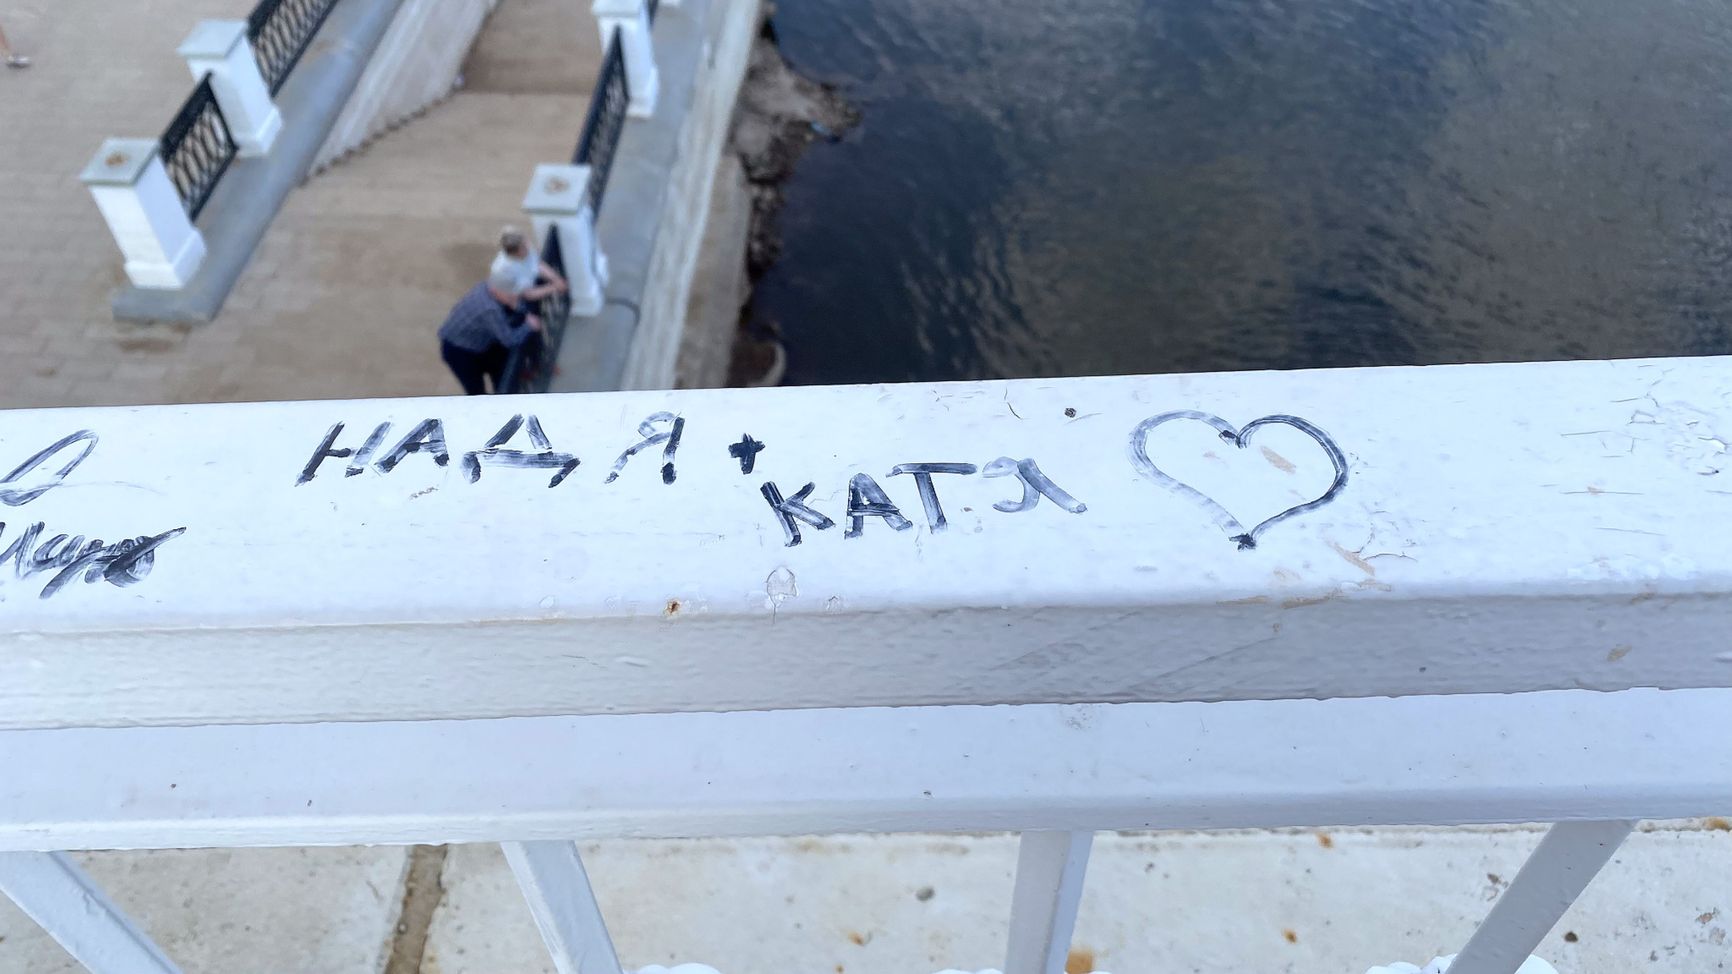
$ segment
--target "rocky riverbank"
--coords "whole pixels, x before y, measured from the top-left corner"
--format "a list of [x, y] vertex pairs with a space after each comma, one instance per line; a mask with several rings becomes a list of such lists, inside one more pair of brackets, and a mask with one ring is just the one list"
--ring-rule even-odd
[[[786, 62], [777, 45], [772, 22], [768, 16], [753, 49], [734, 115], [728, 151], [739, 159], [750, 200], [750, 226], [745, 258], [748, 282], [755, 284], [781, 254], [782, 244], [777, 222], [784, 202], [783, 184], [792, 176], [800, 158], [815, 141], [836, 141], [859, 122], [859, 113], [835, 88], [803, 76]], [[786, 360], [774, 325], [749, 330], [742, 304], [728, 379], [729, 386], [772, 385], [778, 382]]]

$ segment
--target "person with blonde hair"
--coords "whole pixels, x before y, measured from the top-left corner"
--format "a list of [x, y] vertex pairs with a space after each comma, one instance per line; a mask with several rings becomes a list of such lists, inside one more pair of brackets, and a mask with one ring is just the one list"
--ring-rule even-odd
[[31, 64], [31, 58], [15, 53], [5, 33], [3, 26], [0, 26], [0, 55], [4, 56], [6, 65], [11, 68], [25, 68]]
[[526, 235], [516, 227], [506, 226], [500, 236], [500, 249], [490, 268], [490, 274], [510, 273], [516, 281], [522, 300], [526, 303], [535, 302], [551, 294], [564, 292], [568, 286], [563, 276], [542, 260], [530, 245]]

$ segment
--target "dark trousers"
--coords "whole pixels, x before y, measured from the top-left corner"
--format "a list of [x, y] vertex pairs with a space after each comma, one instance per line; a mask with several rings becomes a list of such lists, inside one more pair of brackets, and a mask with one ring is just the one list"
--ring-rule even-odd
[[[466, 395], [483, 395], [487, 393], [485, 378], [491, 375], [496, 390], [503, 371], [503, 349], [496, 347], [483, 352], [476, 352], [461, 348], [449, 342], [441, 342], [441, 357], [457, 378]], [[496, 348], [500, 354], [494, 354]]]

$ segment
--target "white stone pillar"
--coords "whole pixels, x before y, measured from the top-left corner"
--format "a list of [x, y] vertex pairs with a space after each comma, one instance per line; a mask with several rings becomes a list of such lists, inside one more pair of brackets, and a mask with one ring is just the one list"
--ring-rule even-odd
[[195, 80], [210, 75], [213, 92], [238, 148], [238, 155], [245, 157], [261, 156], [267, 153], [282, 127], [282, 118], [272, 99], [246, 36], [246, 22], [236, 20], [205, 20], [198, 23], [176, 51], [185, 58]]
[[630, 92], [628, 114], [639, 118], [653, 115], [659, 88], [659, 83], [647, 7], [644, 0], [594, 0], [591, 11], [597, 19], [604, 54], [615, 29], [619, 33], [623, 60]]
[[160, 158], [158, 140], [113, 138], [106, 140], [79, 177], [92, 194], [126, 260], [125, 269], [133, 284], [142, 288], [176, 289], [184, 286], [198, 268], [206, 252], [203, 238], [188, 218], [181, 199]]
[[531, 219], [537, 247], [545, 240], [550, 228], [555, 228], [558, 235], [565, 276], [569, 284], [571, 314], [589, 316], [599, 313], [603, 304], [603, 291], [607, 278], [607, 263], [595, 234], [595, 214], [589, 203], [587, 194], [592, 167], [566, 164], [543, 164], [537, 166], [522, 205]]

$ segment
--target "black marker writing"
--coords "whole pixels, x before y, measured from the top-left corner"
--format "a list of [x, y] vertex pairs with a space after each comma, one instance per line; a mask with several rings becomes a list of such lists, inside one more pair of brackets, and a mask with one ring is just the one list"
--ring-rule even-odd
[[965, 475], [975, 474], [978, 469], [975, 465], [967, 463], [910, 463], [896, 465], [890, 472], [890, 476], [913, 474], [931, 532], [938, 533], [947, 530], [948, 523], [938, 498], [932, 478], [934, 473]]
[[324, 460], [328, 458], [349, 458], [353, 452], [352, 448], [335, 448], [335, 441], [344, 428], [345, 423], [339, 422], [331, 427], [306, 464], [296, 482], [297, 487], [313, 479]]
[[[536, 415], [517, 414], [512, 416], [486, 444], [483, 450], [467, 452], [463, 458], [463, 467], [470, 482], [479, 481], [483, 463], [510, 468], [556, 469], [547, 486], [551, 488], [565, 480], [581, 463], [574, 454], [555, 452]], [[536, 452], [504, 449], [504, 445], [526, 425], [529, 441]]]
[[748, 434], [743, 434], [741, 440], [729, 446], [728, 453], [739, 461], [741, 475], [749, 475], [754, 471], [756, 455], [767, 447], [765, 443], [755, 440]]
[[[126, 587], [143, 580], [153, 570], [156, 551], [161, 545], [185, 532], [184, 527], [149, 536], [142, 536], [107, 544], [99, 539], [87, 540], [82, 536], [56, 535], [44, 542], [37, 543], [46, 526], [42, 521], [28, 527], [0, 553], [0, 564], [11, 561], [14, 575], [21, 580], [50, 571], [56, 571], [38, 597], [45, 600], [82, 575], [84, 582], [106, 581], [118, 587]], [[6, 525], [0, 521], [0, 537]]]
[[370, 458], [382, 443], [390, 431], [391, 423], [383, 422], [376, 427], [361, 446], [355, 453], [345, 471], [345, 477], [353, 477], [363, 473]]
[[987, 464], [981, 474], [989, 478], [1015, 476], [1022, 483], [1023, 495], [1019, 501], [995, 501], [994, 508], [1006, 514], [1027, 511], [1036, 507], [1042, 494], [1070, 513], [1079, 514], [1086, 511], [1087, 507], [1054, 483], [1043, 473], [1033, 459], [1014, 460], [1008, 457], [1000, 457]]
[[[33, 455], [0, 479], [0, 504], [16, 507], [35, 499], [61, 483], [96, 447], [99, 438], [91, 430], [80, 430], [61, 439]], [[35, 486], [21, 489], [3, 486], [15, 483], [35, 470], [62, 451], [78, 443], [85, 443], [84, 447], [43, 482]]]
[[847, 515], [851, 523], [844, 533], [845, 538], [861, 537], [865, 516], [883, 517], [885, 523], [897, 531], [907, 530], [914, 525], [903, 516], [878, 484], [868, 474], [860, 473], [854, 475], [850, 480]]
[[[676, 478], [674, 460], [684, 428], [684, 419], [668, 412], [658, 412], [646, 418], [638, 427], [638, 433], [644, 439], [622, 452], [616, 460], [604, 483], [612, 483], [617, 479], [629, 459], [642, 450], [658, 444], [662, 445], [663, 464], [661, 468], [661, 476], [664, 484], [673, 484]], [[666, 423], [670, 425], [670, 430], [656, 432], [656, 423]]]
[[833, 527], [835, 523], [832, 519], [806, 505], [805, 501], [814, 491], [816, 483], [809, 482], [791, 498], [784, 498], [774, 481], [765, 481], [760, 490], [782, 527], [786, 537], [785, 547], [800, 545], [802, 539], [797, 522], [803, 522], [819, 531]]
[[377, 465], [381, 471], [390, 472], [408, 456], [418, 452], [430, 452], [435, 463], [442, 468], [450, 463], [442, 422], [437, 418], [428, 418], [418, 425], [397, 444]]
[[[1328, 433], [1305, 419], [1279, 413], [1258, 418], [1237, 429], [1219, 416], [1195, 410], [1179, 410], [1150, 417], [1135, 427], [1130, 436], [1130, 450], [1133, 466], [1152, 481], [1190, 499], [1206, 510], [1239, 550], [1255, 549], [1260, 534], [1280, 522], [1326, 505], [1344, 489], [1348, 480], [1348, 470], [1344, 454]], [[1193, 487], [1166, 474], [1150, 458], [1147, 451], [1149, 435], [1157, 426], [1180, 419], [1202, 422], [1215, 429], [1220, 439], [1245, 450], [1250, 438], [1257, 429], [1270, 425], [1289, 425], [1313, 439], [1327, 455], [1334, 473], [1328, 488], [1316, 498], [1286, 509], [1246, 530], [1238, 519], [1217, 501]]]

